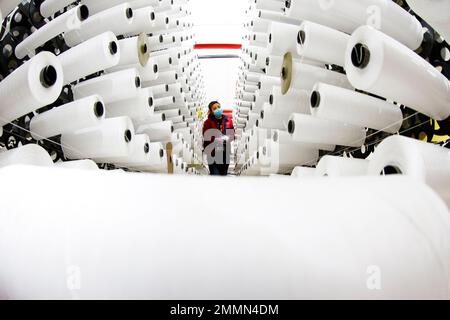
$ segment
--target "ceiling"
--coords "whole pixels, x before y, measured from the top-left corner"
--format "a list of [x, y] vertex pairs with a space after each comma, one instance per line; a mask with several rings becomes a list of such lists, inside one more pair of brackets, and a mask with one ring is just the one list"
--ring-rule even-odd
[[[232, 44], [241, 44], [244, 31], [243, 25], [245, 17], [245, 10], [248, 6], [248, 2], [244, 0], [190, 0], [189, 3], [191, 8], [196, 40], [197, 44], [215, 44], [219, 43]], [[225, 108], [231, 108], [233, 103], [240, 59], [226, 59], [202, 59], [201, 62], [205, 79], [207, 101], [219, 100]], [[220, 50], [198, 50], [199, 56], [230, 55], [240, 55], [240, 50]]]

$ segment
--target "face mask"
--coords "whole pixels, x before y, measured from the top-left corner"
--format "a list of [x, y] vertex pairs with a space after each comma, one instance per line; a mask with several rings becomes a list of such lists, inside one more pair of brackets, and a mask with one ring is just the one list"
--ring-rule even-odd
[[223, 113], [223, 110], [221, 109], [217, 109], [214, 111], [214, 115], [217, 119], [218, 118], [222, 117]]

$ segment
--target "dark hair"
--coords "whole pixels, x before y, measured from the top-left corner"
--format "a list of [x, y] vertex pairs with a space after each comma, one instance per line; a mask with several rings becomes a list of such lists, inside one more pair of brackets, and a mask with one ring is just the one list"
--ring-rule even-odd
[[213, 101], [209, 103], [208, 107], [209, 111], [211, 111], [213, 106], [216, 104], [221, 104], [217, 101]]

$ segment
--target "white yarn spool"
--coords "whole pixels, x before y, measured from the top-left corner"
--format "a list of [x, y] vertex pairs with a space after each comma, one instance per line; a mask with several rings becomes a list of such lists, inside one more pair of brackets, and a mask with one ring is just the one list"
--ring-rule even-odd
[[250, 21], [250, 22], [248, 27], [250, 31], [255, 32], [269, 32], [269, 30], [271, 22], [267, 20], [262, 19], [258, 17], [257, 17]]
[[148, 81], [144, 77], [144, 82], [143, 86], [145, 87], [149, 87], [164, 84], [169, 84], [176, 83], [178, 80], [178, 75], [176, 71], [168, 71], [164, 72], [161, 72], [158, 74], [156, 79]]
[[120, 66], [135, 65], [139, 65], [145, 68], [150, 57], [150, 52], [147, 35], [142, 33], [138, 36], [123, 39], [118, 41], [120, 50], [120, 59], [118, 65]]
[[261, 114], [261, 111], [263, 111], [266, 104], [269, 105], [269, 103], [267, 102], [269, 98], [269, 95], [259, 96], [257, 94], [256, 102], [252, 104], [252, 105], [250, 108], [251, 112], [254, 113]]
[[250, 72], [249, 72], [245, 74], [245, 80], [249, 82], [255, 82], [255, 83], [259, 82], [262, 75], [262, 74]]
[[80, 160], [90, 158], [97, 162], [97, 159], [107, 160], [107, 158], [113, 159], [119, 157], [128, 155], [130, 150], [130, 143], [134, 136], [134, 128], [131, 120], [127, 117], [119, 117], [117, 118], [106, 119], [98, 126], [79, 130], [73, 133], [61, 135], [61, 141], [62, 149], [66, 158], [74, 160]]
[[446, 202], [450, 208], [450, 153], [448, 149], [432, 144], [401, 136], [392, 136], [385, 139], [377, 148], [370, 161], [369, 174], [373, 175], [386, 174], [403, 174], [427, 184], [437, 192]]
[[168, 166], [167, 161], [166, 154], [164, 150], [161, 150], [162, 154], [162, 158], [156, 158], [156, 156], [153, 156], [155, 164], [152, 164], [141, 167], [133, 168], [136, 170], [138, 170], [142, 172], [146, 172], [156, 174], [167, 174], [168, 172]]
[[240, 99], [247, 102], [255, 102], [256, 98], [255, 94], [254, 93], [242, 92], [240, 95]]
[[[276, 56], [270, 55], [272, 56], [267, 57], [266, 62], [265, 72], [267, 76], [275, 77], [279, 77], [281, 73], [285, 59], [284, 56]], [[324, 68], [324, 64], [321, 62], [308, 59], [302, 57], [299, 59], [293, 59], [293, 63], [299, 62], [310, 65], [322, 68]], [[289, 56], [292, 58], [292, 55]]]
[[316, 164], [319, 158], [319, 151], [316, 149], [309, 149], [302, 145], [297, 144], [291, 145], [285, 144], [281, 144], [272, 140], [270, 150], [271, 168], [275, 168], [274, 172], [279, 173], [286, 173], [290, 172], [297, 166], [305, 166], [312, 165]]
[[173, 122], [174, 126], [177, 124], [178, 124], [183, 127], [187, 127], [188, 126], [186, 122], [185, 121], [185, 116], [181, 115], [180, 116], [170, 117], [166, 118], [169, 120]]
[[181, 115], [181, 111], [178, 109], [172, 109], [170, 110], [166, 110], [162, 112], [156, 112], [156, 114], [160, 113], [164, 113], [166, 117], [166, 119], [171, 119], [175, 117], [177, 117]]
[[53, 15], [59, 11], [60, 11], [71, 4], [75, 2], [74, 0], [45, 0], [40, 6], [40, 12], [43, 17], [47, 18]]
[[353, 32], [359, 27], [363, 25], [370, 25], [398, 40], [413, 50], [417, 49], [421, 44], [423, 39], [422, 26], [416, 18], [392, 1], [378, 0], [335, 0], [331, 2], [324, 2], [313, 0], [291, 0], [285, 3], [288, 5], [286, 13], [288, 17], [315, 22], [349, 34]]
[[190, 128], [183, 128], [181, 129], [177, 129], [173, 132], [176, 132], [182, 134], [185, 141], [186, 142], [190, 144], [192, 143], [193, 137], [192, 138], [193, 130]]
[[270, 56], [266, 58], [266, 63], [265, 72], [267, 76], [278, 77], [280, 76], [280, 74], [284, 60], [282, 56], [280, 56], [270, 55]]
[[105, 112], [104, 103], [101, 97], [97, 95], [93, 95], [52, 109], [43, 113], [35, 115], [30, 122], [30, 128], [31, 136], [36, 140], [40, 140], [67, 133], [71, 133], [81, 129], [88, 128], [100, 125], [101, 121], [105, 118]]
[[59, 96], [61, 92], [63, 83], [63, 72], [61, 64], [53, 54], [45, 51], [40, 53], [22, 65], [0, 82], [0, 124], [3, 125], [38, 109], [54, 102]]
[[450, 81], [430, 64], [411, 50], [395, 40], [370, 27], [365, 26], [357, 29], [352, 35], [347, 47], [346, 58], [346, 67], [348, 79], [357, 88], [396, 101], [437, 120], [443, 120], [450, 116]]
[[275, 129], [276, 130], [271, 130], [271, 136], [272, 140], [281, 144], [296, 145], [300, 145], [308, 149], [316, 149], [333, 152], [337, 146], [333, 145], [324, 144], [316, 143], [308, 143], [296, 141], [293, 136], [288, 131]]
[[320, 177], [324, 176], [331, 177], [360, 176], [366, 176], [368, 173], [369, 161], [367, 160], [346, 158], [327, 155], [321, 158], [315, 170], [316, 176]]
[[284, 8], [284, 4], [282, 1], [272, 0], [255, 0], [255, 9], [257, 10], [261, 10], [277, 12], [281, 13], [282, 12]]
[[346, 75], [320, 67], [309, 65], [309, 64], [293, 62], [291, 54], [287, 53], [284, 58], [284, 62], [281, 71], [282, 93], [286, 93], [291, 88], [307, 90], [312, 90], [313, 86], [318, 82], [321, 82], [345, 88], [354, 89], [349, 82]]
[[182, 90], [181, 85], [180, 83], [170, 83], [172, 84], [168, 84], [167, 87], [168, 88], [167, 93], [170, 95], [176, 96], [180, 96], [182, 94]]
[[[64, 73], [64, 84], [67, 84], [97, 72], [118, 65], [121, 55], [121, 53], [116, 36], [111, 32], [105, 32], [78, 45], [64, 52], [57, 57], [62, 65]], [[90, 59], [85, 59], [87, 55]]]
[[154, 99], [148, 90], [140, 89], [137, 93], [135, 97], [129, 99], [108, 103], [106, 106], [106, 114], [107, 118], [112, 118], [116, 117], [127, 116], [132, 119], [143, 119], [152, 115], [154, 106], [153, 107]]
[[22, 59], [28, 56], [32, 57], [35, 53], [35, 49], [43, 45], [48, 41], [65, 32], [71, 32], [72, 30], [76, 30], [80, 28], [83, 21], [89, 18], [89, 11], [87, 7], [83, 5], [71, 9], [48, 22], [40, 28], [36, 30], [30, 35], [21, 41], [17, 46], [15, 50], [15, 54], [18, 59]]
[[347, 46], [350, 36], [344, 33], [334, 29], [318, 24], [309, 21], [305, 21], [300, 25], [297, 37], [297, 52], [299, 56], [309, 59], [316, 60], [329, 64], [334, 64], [340, 66], [345, 66], [345, 55]]
[[160, 84], [155, 86], [147, 87], [146, 89], [152, 92], [155, 98], [159, 98], [164, 97], [168, 95], [169, 87], [167, 84]]
[[153, 114], [148, 116], [144, 118], [136, 118], [132, 119], [133, 123], [135, 128], [139, 128], [140, 126], [145, 125], [157, 123], [161, 122], [166, 121], [165, 115], [163, 114], [153, 113]]
[[[137, 9], [149, 6], [157, 6], [161, 3], [160, 2], [159, 0], [133, 0], [130, 4], [131, 8], [136, 9]], [[92, 1], [94, 0], [90, 0]]]
[[163, 121], [165, 122], [154, 123], [150, 124], [142, 125], [137, 129], [137, 133], [140, 134], [147, 134], [149, 137], [151, 141], [160, 142], [165, 142], [170, 141], [172, 133], [174, 132], [173, 123], [170, 121]]
[[250, 108], [246, 107], [238, 107], [238, 111], [240, 114], [247, 115], [250, 113]]
[[[96, 14], [103, 11], [115, 6], [117, 6], [125, 2], [127, 2], [127, 0], [82, 0], [81, 2], [87, 6], [92, 14]], [[136, 0], [132, 0], [133, 3]], [[146, 0], [149, 1], [151, 0]]]
[[[157, 106], [155, 106], [155, 110], [158, 111], [164, 111], [174, 109], [183, 109], [184, 111], [186, 110], [186, 106], [184, 102], [179, 98], [171, 97], [166, 97], [168, 98], [167, 103]], [[171, 98], [175, 98], [174, 102], [169, 102]], [[160, 99], [156, 99], [161, 101], [165, 99], [166, 98], [162, 98]]]
[[129, 154], [125, 157], [120, 157], [113, 160], [114, 164], [121, 167], [133, 168], [134, 167], [145, 166], [148, 162], [150, 158], [150, 140], [147, 134], [140, 134], [134, 136], [130, 144], [130, 150]]
[[131, 8], [133, 9], [133, 19], [132, 23], [124, 26], [123, 34], [126, 36], [134, 36], [143, 33], [148, 34], [152, 32], [155, 28], [155, 22], [156, 16], [153, 7], [149, 6], [141, 8], [134, 10], [134, 1], [129, 3]]
[[372, 97], [368, 95], [326, 84], [318, 83], [314, 88], [311, 97], [311, 114], [315, 117], [343, 122], [357, 126], [369, 128], [391, 133], [395, 133], [399, 131], [403, 122], [403, 114], [399, 107], [381, 99]]
[[267, 33], [259, 32], [254, 32], [250, 34], [249, 43], [252, 45], [262, 47], [267, 47], [269, 39], [269, 35]]
[[166, 159], [166, 155], [162, 143], [158, 142], [155, 142], [150, 144], [150, 154], [149, 159], [150, 157], [149, 164], [146, 165], [154, 166], [158, 166], [157, 167], [162, 165], [164, 169], [167, 165]]
[[276, 113], [273, 110], [272, 106], [268, 103], [264, 104], [264, 105], [260, 115], [261, 119], [257, 121], [259, 127], [270, 129], [275, 129], [286, 130], [288, 125], [288, 121], [286, 121], [286, 117], [284, 114]]
[[275, 113], [282, 114], [287, 116], [286, 121], [288, 121], [289, 116], [293, 113], [311, 114], [310, 109], [310, 93], [305, 90], [301, 90], [291, 89], [287, 94], [283, 95], [281, 92], [281, 87], [275, 86], [272, 91], [269, 97], [269, 103], [272, 107], [272, 111]]
[[284, 12], [272, 12], [264, 10], [263, 10], [255, 12], [260, 19], [266, 20], [272, 22], [274, 22], [286, 24], [298, 26], [301, 24], [301, 21], [289, 17], [284, 14]]
[[68, 46], [72, 47], [99, 34], [109, 31], [113, 32], [117, 36], [124, 34], [133, 20], [133, 11], [127, 2], [114, 7], [110, 7], [96, 14], [92, 15], [87, 19], [81, 23], [80, 29], [71, 31], [67, 33], [65, 33], [64, 38]]
[[270, 27], [269, 40], [268, 50], [271, 55], [275, 55], [282, 56], [287, 52], [291, 52], [294, 58], [300, 58], [297, 54], [296, 41], [299, 30], [298, 26], [286, 24], [284, 23], [272, 22]]
[[152, 34], [158, 34], [167, 32], [170, 21], [169, 17], [163, 13], [160, 13], [155, 11], [154, 31]]
[[133, 68], [108, 74], [85, 81], [78, 84], [73, 87], [74, 98], [78, 99], [95, 94], [101, 95], [106, 104], [122, 100], [130, 99], [137, 96], [138, 91], [141, 87], [141, 80], [137, 69]]
[[446, 42], [450, 42], [450, 22], [448, 14], [450, 11], [450, 4], [448, 1], [424, 0], [408, 0], [407, 2], [411, 9], [428, 23], [448, 41]]
[[347, 146], [354, 147], [360, 147], [364, 144], [366, 137], [366, 132], [364, 128], [359, 127], [335, 121], [317, 118], [309, 115], [297, 114], [293, 114], [290, 119], [288, 126], [288, 131], [293, 135], [293, 139], [299, 142], [310, 143], [315, 143]]
[[[159, 68], [157, 64], [151, 57], [145, 67], [138, 65], [136, 67], [141, 77], [142, 81], [143, 82], [154, 81], [155, 80], [159, 77]], [[147, 85], [143, 83], [143, 87], [148, 87], [153, 85], [150, 83]]]
[[[173, 63], [172, 55], [170, 53], [166, 53], [166, 54], [152, 55], [153, 62], [157, 64], [159, 69], [161, 72], [173, 70], [175, 67], [172, 63]], [[160, 52], [164, 52], [167, 50], [163, 50]]]
[[277, 75], [278, 76], [270, 76], [264, 75], [266, 76], [261, 76], [259, 81], [258, 84], [259, 90], [254, 93], [256, 94], [266, 94], [266, 95], [271, 92], [274, 86], [279, 86], [281, 85], [281, 81], [279, 75], [280, 75], [281, 67], [280, 67], [279, 71]]
[[161, 98], [155, 99], [154, 100], [154, 107], [157, 109], [161, 107], [169, 105], [170, 106], [174, 104], [176, 100], [174, 96], [169, 96]]
[[251, 93], [256, 93], [254, 92], [260, 88], [256, 85], [252, 85], [246, 84], [248, 85], [244, 85], [243, 90], [244, 88], [244, 91]]

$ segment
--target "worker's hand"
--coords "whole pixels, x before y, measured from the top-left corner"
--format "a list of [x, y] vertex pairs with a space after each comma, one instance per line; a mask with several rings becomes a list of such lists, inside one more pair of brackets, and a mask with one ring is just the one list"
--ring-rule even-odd
[[216, 143], [220, 144], [224, 142], [223, 137], [216, 137], [215, 140]]
[[218, 137], [214, 140], [218, 142], [216, 143], [224, 143], [228, 141], [229, 139], [229, 137], [225, 135], [224, 136]]

